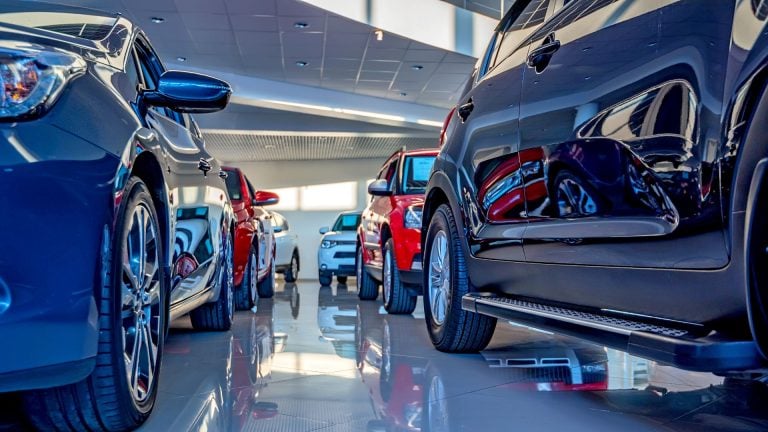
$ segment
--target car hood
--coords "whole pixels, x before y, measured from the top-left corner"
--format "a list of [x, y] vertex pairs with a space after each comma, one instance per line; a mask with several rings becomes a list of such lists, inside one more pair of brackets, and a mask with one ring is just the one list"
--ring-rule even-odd
[[356, 241], [356, 232], [352, 231], [330, 231], [323, 235], [322, 240], [347, 241]]

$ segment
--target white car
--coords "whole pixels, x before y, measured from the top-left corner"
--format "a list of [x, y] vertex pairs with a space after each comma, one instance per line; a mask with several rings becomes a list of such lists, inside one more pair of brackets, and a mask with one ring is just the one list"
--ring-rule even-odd
[[287, 220], [279, 213], [272, 211], [272, 227], [274, 234], [276, 249], [275, 260], [276, 272], [284, 275], [286, 282], [294, 282], [298, 279], [298, 275], [300, 268], [300, 264], [297, 234], [291, 231]]
[[357, 228], [360, 224], [361, 212], [345, 212], [340, 214], [331, 228], [327, 227], [321, 228], [319, 232], [323, 235], [318, 253], [319, 280], [321, 285], [326, 286], [331, 284], [334, 274], [340, 284], [346, 284], [348, 276], [355, 276], [356, 238]]

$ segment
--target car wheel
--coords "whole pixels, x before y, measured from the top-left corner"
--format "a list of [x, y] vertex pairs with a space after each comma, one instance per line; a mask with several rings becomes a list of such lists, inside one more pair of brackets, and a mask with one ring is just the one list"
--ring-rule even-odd
[[96, 293], [99, 316], [97, 322], [100, 328], [95, 369], [89, 377], [77, 383], [60, 387], [26, 392], [23, 396], [25, 410], [33, 426], [40, 430], [131, 430], [142, 424], [152, 411], [155, 402], [167, 320], [168, 280], [163, 267], [165, 249], [156, 211], [150, 193], [142, 181], [134, 177], [125, 185], [125, 194], [118, 210], [118, 221], [112, 245], [104, 244], [102, 252], [107, 267], [101, 285]]
[[554, 189], [556, 201], [556, 210], [558, 217], [582, 217], [600, 213], [600, 203], [596, 193], [580, 178], [571, 172], [566, 170], [561, 170], [556, 176], [554, 182]]
[[253, 307], [257, 299], [257, 278], [258, 270], [257, 266], [258, 264], [255, 247], [251, 246], [249, 252], [248, 259], [242, 282], [235, 292], [235, 304], [237, 310], [247, 310]]
[[443, 204], [436, 211], [429, 225], [424, 252], [426, 268], [424, 270], [424, 308], [426, 325], [433, 345], [440, 351], [453, 352], [475, 352], [485, 348], [490, 341], [495, 329], [496, 319], [491, 317], [463, 310], [461, 306], [462, 296], [468, 293], [470, 284], [465, 258], [462, 250], [457, 226], [451, 210], [447, 205]]
[[288, 268], [286, 269], [284, 277], [286, 282], [295, 282], [298, 277], [299, 268], [298, 257], [298, 252], [294, 251]]
[[340, 284], [345, 285], [347, 284], [348, 278], [347, 276], [337, 276], [337, 282]]
[[234, 301], [232, 247], [232, 236], [227, 232], [223, 249], [224, 257], [224, 267], [221, 271], [218, 282], [219, 288], [219, 296], [216, 302], [204, 304], [191, 312], [190, 317], [193, 328], [200, 330], [224, 331], [229, 330], [232, 324], [235, 306]]
[[417, 301], [417, 296], [412, 295], [406, 288], [400, 279], [400, 276], [394, 251], [394, 239], [388, 239], [385, 245], [382, 289], [385, 309], [391, 314], [411, 314], [415, 309]]
[[270, 270], [267, 276], [260, 282], [257, 285], [258, 296], [264, 298], [272, 298], [274, 294], [275, 276], [275, 269], [274, 256], [270, 265]]
[[332, 282], [332, 276], [328, 275], [320, 274], [319, 277], [319, 281], [322, 287], [323, 286], [330, 286]]
[[365, 270], [363, 266], [362, 248], [358, 247], [356, 259], [356, 281], [359, 299], [364, 300], [375, 300], [378, 296], [378, 284]]

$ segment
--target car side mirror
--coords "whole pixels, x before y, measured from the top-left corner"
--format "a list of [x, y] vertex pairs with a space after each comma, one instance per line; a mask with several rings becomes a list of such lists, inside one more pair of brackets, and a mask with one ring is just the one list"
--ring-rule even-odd
[[259, 191], [255, 193], [255, 197], [252, 201], [252, 205], [257, 206], [263, 206], [274, 205], [279, 203], [279, 195], [273, 192], [265, 191]]
[[275, 233], [279, 233], [283, 231], [283, 230], [282, 226], [276, 226], [278, 225], [274, 226], [273, 227], [273, 232]]
[[156, 90], [144, 90], [141, 94], [144, 102], [151, 106], [166, 107], [178, 112], [189, 113], [210, 113], [224, 109], [228, 103], [231, 95], [231, 88], [228, 83], [206, 75], [181, 71], [165, 71], [160, 78]]
[[323, 235], [330, 231], [330, 228], [326, 226], [320, 228], [319, 231], [320, 234]]
[[392, 191], [390, 189], [388, 181], [385, 179], [380, 179], [372, 182], [368, 187], [368, 194], [375, 196], [387, 196], [392, 195]]

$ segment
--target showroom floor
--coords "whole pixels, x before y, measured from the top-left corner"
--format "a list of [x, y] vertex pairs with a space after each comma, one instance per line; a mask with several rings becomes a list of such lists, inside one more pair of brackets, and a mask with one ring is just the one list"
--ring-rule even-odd
[[683, 431], [768, 430], [768, 393], [762, 384], [723, 379], [711, 374], [691, 373], [659, 365], [615, 351], [500, 322], [491, 347], [477, 355], [448, 355], [431, 349], [419, 304], [415, 316], [388, 316], [377, 302], [358, 302], [353, 280], [349, 288], [342, 285], [320, 288], [317, 283], [285, 284], [280, 280], [274, 300], [260, 300], [256, 311], [238, 312], [233, 330], [226, 333], [194, 333], [186, 319], [175, 321], [166, 347], [158, 403], [142, 431], [390, 431], [394, 430], [463, 431], [539, 430], [630, 431], [664, 430]]

